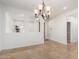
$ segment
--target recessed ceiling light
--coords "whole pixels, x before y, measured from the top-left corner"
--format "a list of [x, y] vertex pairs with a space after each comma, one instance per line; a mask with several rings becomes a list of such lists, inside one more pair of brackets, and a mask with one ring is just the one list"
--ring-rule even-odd
[[66, 10], [67, 8], [65, 5], [63, 9]]
[[21, 14], [19, 15], [23, 17], [24, 15], [25, 14]]
[[18, 14], [19, 17], [24, 17], [24, 14]]

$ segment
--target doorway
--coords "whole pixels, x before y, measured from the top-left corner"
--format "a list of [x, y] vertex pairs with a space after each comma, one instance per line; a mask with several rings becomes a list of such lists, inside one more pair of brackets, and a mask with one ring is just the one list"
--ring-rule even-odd
[[67, 42], [68, 44], [71, 43], [71, 22], [67, 22]]

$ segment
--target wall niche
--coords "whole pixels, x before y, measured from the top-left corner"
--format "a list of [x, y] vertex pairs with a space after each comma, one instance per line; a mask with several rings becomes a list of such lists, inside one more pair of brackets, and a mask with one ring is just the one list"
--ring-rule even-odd
[[16, 15], [8, 13], [7, 11], [5, 14], [6, 18], [5, 16], [6, 22], [6, 33], [24, 33], [24, 19], [20, 17], [17, 17]]

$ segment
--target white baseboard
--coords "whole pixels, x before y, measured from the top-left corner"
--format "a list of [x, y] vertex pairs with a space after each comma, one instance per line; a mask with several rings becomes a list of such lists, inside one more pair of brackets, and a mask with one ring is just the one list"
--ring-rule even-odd
[[57, 42], [61, 44], [67, 45], [67, 42], [60, 41], [53, 39], [49, 39], [49, 40]]

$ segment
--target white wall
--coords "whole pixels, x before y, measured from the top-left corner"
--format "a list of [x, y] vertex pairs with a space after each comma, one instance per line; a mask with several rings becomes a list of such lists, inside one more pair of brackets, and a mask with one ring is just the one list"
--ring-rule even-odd
[[1, 37], [1, 22], [0, 24], [0, 52], [2, 49], [2, 45], [1, 40], [2, 42]]
[[[38, 32], [33, 29], [35, 28], [34, 25], [35, 21], [34, 23], [35, 18], [34, 20], [33, 15], [33, 14], [25, 10], [23, 10], [16, 8], [8, 6], [1, 6], [3, 10], [0, 11], [4, 13], [0, 14], [3, 16], [0, 17], [1, 18], [0, 21], [1, 19], [1, 24], [2, 34], [3, 38], [1, 40], [3, 40], [2, 46], [1, 48], [4, 49], [8, 49], [20, 47], [29, 46], [39, 44], [43, 44], [44, 43], [44, 39], [43, 34], [42, 32]], [[6, 17], [5, 19], [6, 15], [5, 16], [6, 12], [8, 12], [10, 16], [8, 16], [12, 18], [9, 19], [14, 19], [11, 17], [13, 17], [21, 19], [22, 18], [24, 21], [24, 25], [25, 27], [24, 28], [25, 32], [23, 33], [7, 33], [6, 30]], [[22, 15], [20, 14], [24, 14], [24, 17], [18, 17], [17, 15]], [[31, 25], [29, 25], [30, 22]], [[36, 27], [39, 25], [35, 24], [37, 25]], [[2, 41], [0, 41], [1, 43]], [[4, 15], [2, 15], [2, 14], [3, 14]], [[32, 26], [32, 24], [33, 24], [33, 25]], [[30, 29], [30, 30], [29, 31], [29, 29]]]
[[4, 26], [3, 27], [4, 22], [3, 24], [4, 20], [3, 9], [2, 5], [0, 5], [0, 50], [2, 50], [4, 45], [3, 42], [5, 40], [3, 40], [4, 28], [3, 30]]
[[72, 17], [74, 18], [70, 20], [72, 20], [71, 23], [72, 23], [71, 26], [71, 42], [74, 42], [72, 43], [77, 42], [78, 42], [78, 18], [74, 17]]
[[[48, 28], [48, 37], [49, 37], [49, 39], [59, 42], [59, 43], [62, 43], [62, 44], [67, 44], [67, 21], [68, 21], [67, 18], [68, 16], [72, 15], [72, 14], [77, 12], [77, 9], [74, 10], [72, 10], [68, 12], [58, 16], [59, 16], [51, 20], [51, 21], [49, 21], [48, 26], [49, 28]], [[72, 33], [71, 34], [72, 36], [71, 37], [73, 38], [71, 40], [76, 40], [77, 41], [77, 36], [79, 36], [77, 35], [77, 31], [76, 31], [77, 29], [75, 29], [75, 26], [76, 26], [76, 28], [77, 28], [77, 24], [76, 24], [77, 22], [75, 24], [72, 24], [71, 28], [72, 27], [71, 31], [72, 31]], [[72, 20], [72, 23], [73, 23], [74, 21], [77, 21], [78, 19], [75, 20], [74, 18], [74, 21]], [[74, 25], [74, 27], [73, 26]], [[73, 32], [73, 31], [75, 31]], [[74, 28], [74, 29], [73, 28]], [[74, 37], [75, 36], [75, 37]]]
[[61, 43], [66, 44], [67, 40], [66, 39], [66, 19], [65, 19], [63, 15], [63, 17], [61, 16], [54, 19], [52, 19], [49, 23], [49, 39], [56, 41]]
[[[72, 15], [68, 16], [68, 22], [70, 22], [71, 23], [71, 41], [73, 43], [78, 41], [78, 18], [77, 18], [78, 16], [76, 16], [77, 15], [77, 13], [72, 14]], [[75, 16], [74, 15], [75, 15]]]
[[29, 32], [31, 33], [27, 32], [27, 35], [26, 33], [22, 34], [18, 34], [17, 32], [17, 34], [13, 33], [11, 34], [7, 34], [4, 39], [5, 39], [5, 43], [4, 41], [5, 45], [4, 49], [8, 49], [20, 47], [29, 46], [33, 45], [42, 44], [43, 42], [43, 38], [41, 33], [35, 32], [37, 33], [33, 33]]

